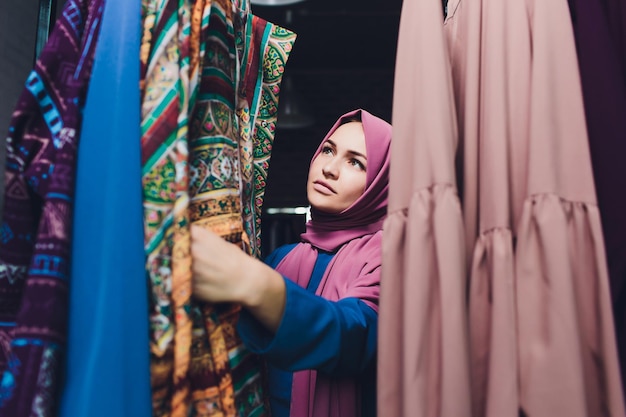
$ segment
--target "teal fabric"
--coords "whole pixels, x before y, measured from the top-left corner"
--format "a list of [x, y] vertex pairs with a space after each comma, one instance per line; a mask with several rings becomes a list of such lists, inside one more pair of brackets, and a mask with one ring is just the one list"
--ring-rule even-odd
[[140, 143], [139, 57], [141, 17], [140, 0], [107, 0], [84, 115], [78, 158], [70, 291], [70, 311], [67, 358], [65, 363], [59, 415], [63, 417], [87, 416], [92, 417], [147, 417], [151, 415], [148, 327], [148, 300], [143, 243], [143, 225]]

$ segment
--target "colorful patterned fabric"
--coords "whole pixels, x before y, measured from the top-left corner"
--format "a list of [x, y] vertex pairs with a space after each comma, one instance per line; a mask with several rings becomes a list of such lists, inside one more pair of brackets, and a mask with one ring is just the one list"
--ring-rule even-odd
[[[251, 238], [251, 253], [259, 258], [261, 247], [261, 218], [264, 195], [277, 119], [279, 91], [286, 63], [296, 38], [295, 33], [249, 14], [247, 23], [244, 27], [246, 31], [243, 44], [247, 47], [242, 53], [242, 83], [239, 93], [240, 102], [239, 108], [240, 136], [247, 146], [241, 145], [242, 154], [246, 152], [242, 159], [242, 172], [246, 174], [243, 181], [242, 200], [245, 231]], [[250, 170], [250, 157], [252, 161], [252, 170]]]
[[[189, 349], [190, 339], [189, 300], [191, 293], [191, 274], [190, 267], [185, 268], [185, 245], [184, 232], [188, 225], [185, 217], [188, 199], [186, 189], [188, 152], [187, 147], [186, 103], [189, 77], [183, 72], [189, 65], [183, 46], [188, 39], [184, 36], [185, 24], [188, 20], [189, 4], [178, 0], [164, 1], [162, 10], [157, 10], [157, 2], [144, 2], [142, 6], [144, 19], [144, 35], [141, 60], [146, 64], [142, 108], [142, 151], [146, 264], [152, 288], [151, 319], [151, 383], [153, 395], [153, 411], [155, 416], [170, 415], [186, 415], [186, 399], [188, 395], [188, 385], [185, 377], [187, 370], [183, 357]], [[154, 41], [151, 50], [144, 47]]]
[[7, 141], [7, 155], [5, 181], [5, 202], [0, 237], [0, 369], [2, 376], [0, 392], [0, 413], [4, 416], [49, 416], [55, 413], [59, 364], [62, 359], [66, 338], [70, 244], [76, 158], [82, 111], [89, 81], [103, 8], [103, 0], [68, 0], [61, 16], [27, 81], [12, 118]]
[[[206, 47], [198, 94], [193, 113], [190, 134], [191, 167], [190, 178], [190, 193], [192, 200], [190, 207], [190, 220], [212, 230], [228, 240], [243, 247], [245, 239], [242, 227], [239, 190], [240, 172], [237, 152], [238, 139], [235, 112], [236, 87], [237, 83], [235, 41], [233, 21], [236, 10], [229, 1], [214, 1], [211, 7], [207, 29], [201, 42]], [[241, 347], [241, 354], [247, 353], [233, 331], [238, 309], [228, 305], [219, 307], [197, 302], [201, 314], [196, 316], [189, 377], [192, 382], [192, 406], [194, 415], [237, 416], [235, 389], [234, 385], [241, 376], [234, 375], [228, 354]], [[259, 377], [247, 384], [253, 392], [253, 398], [260, 397]], [[252, 362], [250, 370], [255, 377], [259, 375], [258, 365]], [[256, 400], [253, 405], [264, 413], [262, 401]]]
[[[189, 221], [211, 229], [251, 254], [258, 254], [256, 232], [259, 221], [253, 215], [261, 211], [251, 203], [242, 209], [242, 189], [249, 202], [262, 202], [263, 184], [254, 185], [255, 159], [267, 164], [273, 134], [280, 81], [286, 59], [296, 36], [251, 16], [247, 2], [170, 0], [164, 3], [144, 0], [143, 7], [144, 36], [142, 41], [143, 89], [142, 157], [144, 166], [144, 205], [147, 264], [152, 290], [151, 319], [151, 365], [154, 415], [259, 416], [267, 414], [257, 358], [246, 350], [235, 331], [239, 310], [235, 305], [214, 306], [191, 301], [191, 259], [189, 253]], [[257, 121], [270, 131], [261, 141], [255, 137]], [[280, 51], [272, 60], [266, 59], [272, 49], [267, 46], [270, 38]], [[252, 75], [245, 73], [248, 65], [242, 58], [257, 60]], [[260, 28], [261, 37], [247, 36], [253, 28]], [[264, 143], [264, 150], [255, 153], [255, 143]], [[251, 92], [248, 100], [240, 95], [247, 91]]]

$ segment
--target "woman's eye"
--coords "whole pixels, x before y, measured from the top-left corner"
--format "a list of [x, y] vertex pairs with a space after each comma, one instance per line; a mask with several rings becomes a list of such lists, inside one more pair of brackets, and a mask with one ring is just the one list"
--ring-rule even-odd
[[333, 152], [331, 147], [326, 146], [324, 148], [323, 146], [322, 153], [327, 154], [331, 154]]
[[357, 159], [351, 159], [350, 162], [350, 164], [356, 167], [357, 167], [362, 170], [365, 170], [365, 167], [363, 163]]

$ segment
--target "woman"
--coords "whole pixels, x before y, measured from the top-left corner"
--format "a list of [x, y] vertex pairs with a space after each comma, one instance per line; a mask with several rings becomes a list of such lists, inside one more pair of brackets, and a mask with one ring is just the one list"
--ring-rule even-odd
[[191, 229], [195, 296], [209, 302], [239, 302], [244, 307], [238, 326], [241, 337], [251, 351], [263, 355], [268, 365], [270, 400], [273, 417], [359, 417], [375, 415], [377, 314], [380, 279], [382, 226], [387, 206], [391, 125], [363, 110], [356, 110], [342, 116], [330, 130], [313, 156], [307, 183], [307, 196], [311, 206], [312, 221], [308, 222], [301, 243], [283, 246], [272, 253], [264, 263], [246, 255], [237, 247], [206, 230], [196, 226]]

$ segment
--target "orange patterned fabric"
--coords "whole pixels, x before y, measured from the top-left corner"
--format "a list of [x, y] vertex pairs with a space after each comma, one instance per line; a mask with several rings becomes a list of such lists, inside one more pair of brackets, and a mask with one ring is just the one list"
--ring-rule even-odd
[[[154, 416], [267, 416], [258, 357], [248, 352], [235, 331], [240, 306], [202, 304], [191, 297], [191, 265], [189, 226], [192, 222], [212, 230], [253, 256], [258, 254], [258, 226], [264, 181], [256, 181], [257, 162], [262, 160], [266, 170], [273, 136], [279, 89], [286, 60], [295, 39], [295, 34], [250, 15], [248, 3], [226, 0], [172, 0], [162, 3], [152, 0], [143, 0], [142, 77], [142, 150], [147, 268], [152, 290], [151, 317], [151, 374]], [[270, 132], [256, 128], [261, 125]]]

